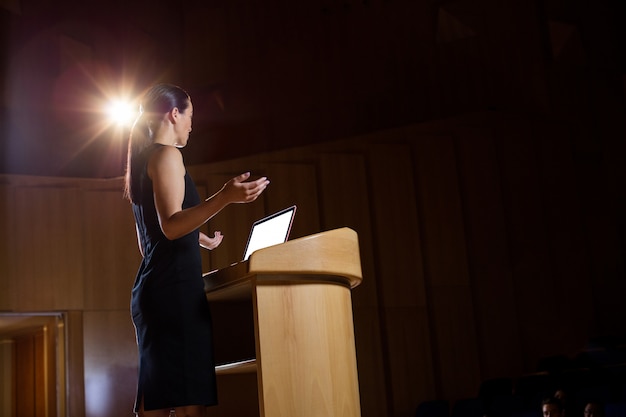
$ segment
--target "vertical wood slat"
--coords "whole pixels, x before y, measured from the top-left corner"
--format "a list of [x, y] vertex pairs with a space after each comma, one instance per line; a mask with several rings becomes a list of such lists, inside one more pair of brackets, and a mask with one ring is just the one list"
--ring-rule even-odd
[[0, 230], [3, 234], [0, 240], [0, 310], [4, 310], [11, 311], [17, 309], [17, 280], [11, 278], [15, 277], [15, 273], [16, 263], [13, 254], [14, 236], [16, 235], [15, 226], [15, 222], [11, 220], [11, 214], [15, 212], [14, 203], [14, 187], [10, 185], [0, 184]]
[[20, 277], [17, 283], [18, 309], [25, 311], [39, 311], [63, 309], [81, 309], [83, 305], [83, 277], [82, 260], [84, 253], [82, 238], [82, 213], [79, 189], [72, 187], [20, 187], [15, 190], [15, 200], [14, 209], [9, 215], [9, 221], [15, 224], [15, 230], [20, 231], [14, 235], [10, 261], [15, 263], [14, 277]]
[[503, 208], [507, 230], [512, 274], [520, 326], [519, 335], [523, 357], [524, 370], [535, 371], [538, 359], [551, 354], [545, 347], [559, 344], [559, 336], [553, 329], [560, 326], [558, 318], [558, 304], [553, 301], [557, 295], [555, 284], [551, 277], [553, 273], [549, 252], [547, 229], [544, 216], [544, 204], [541, 193], [543, 180], [540, 169], [538, 148], [532, 133], [525, 124], [516, 125], [514, 121], [497, 127], [495, 131], [495, 142], [502, 182]]
[[[422, 253], [416, 198], [410, 145], [371, 145], [368, 150], [368, 178], [370, 185], [371, 203], [373, 211], [373, 226], [376, 236], [376, 261], [379, 266], [379, 290], [383, 297], [384, 305], [388, 307], [407, 306], [426, 307]], [[400, 235], [397, 230], [403, 231]]]
[[67, 415], [72, 416], [81, 416], [85, 415], [85, 398], [84, 381], [85, 377], [84, 356], [84, 342], [83, 311], [68, 311], [65, 315], [65, 323], [67, 370], [67, 388], [66, 397]]
[[593, 289], [590, 277], [591, 265], [588, 255], [585, 241], [579, 231], [583, 229], [583, 220], [578, 201], [578, 191], [576, 185], [576, 175], [569, 135], [563, 128], [552, 125], [543, 125], [539, 131], [532, 130], [538, 139], [537, 146], [540, 170], [542, 175], [541, 188], [541, 196], [544, 203], [544, 214], [547, 227], [546, 232], [555, 295], [560, 296], [562, 305], [558, 310], [558, 327], [553, 330], [558, 332], [562, 350], [566, 352], [575, 352], [586, 344], [589, 338], [587, 330], [592, 326], [594, 313], [592, 304], [588, 301]]
[[469, 278], [466, 242], [454, 144], [450, 136], [429, 136], [418, 136], [412, 140], [415, 165], [424, 254], [424, 266], [430, 304], [429, 308], [436, 362], [439, 390], [438, 395], [444, 398], [462, 398], [471, 397], [479, 383], [480, 371], [474, 310]]
[[384, 306], [384, 317], [386, 353], [385, 362], [389, 374], [392, 408], [395, 415], [413, 415], [418, 404], [429, 399], [437, 398], [435, 369], [433, 361], [433, 352], [431, 348], [431, 332], [428, 312], [424, 307], [408, 306]]
[[425, 284], [417, 207], [410, 145], [370, 145], [368, 149], [368, 178], [371, 185], [372, 206], [374, 215], [372, 224], [375, 230], [377, 275], [379, 292], [381, 294], [385, 335], [388, 355], [388, 364], [394, 413], [410, 415], [421, 401], [435, 397], [433, 367]]
[[626, 308], [610, 308], [623, 304], [623, 296], [626, 292], [626, 281], [624, 277], [626, 266], [624, 250], [624, 212], [620, 209], [624, 207], [624, 189], [613, 189], [624, 176], [622, 162], [619, 174], [615, 173], [617, 159], [623, 160], [624, 154], [617, 155], [612, 151], [619, 151], [612, 142], [619, 143], [623, 142], [623, 137], [599, 141], [595, 133], [578, 125], [570, 128], [577, 178], [578, 204], [583, 215], [583, 224], [581, 233], [584, 238], [591, 268], [590, 275], [594, 305], [593, 336], [620, 333], [621, 324], [626, 323]]
[[128, 309], [130, 301], [130, 294], [134, 279], [141, 260], [130, 203], [122, 198], [121, 191], [116, 190], [98, 190], [86, 191], [82, 194], [85, 217], [83, 246], [84, 250], [84, 256], [81, 261], [84, 265], [84, 288], [85, 310], [116, 309]]
[[[464, 127], [456, 130], [459, 161], [459, 179], [462, 192], [470, 274], [476, 319], [477, 331], [479, 335], [479, 350], [483, 379], [495, 378], [504, 375], [520, 375], [523, 370], [521, 361], [511, 359], [521, 357], [519, 326], [507, 239], [507, 232], [503, 209], [502, 190], [503, 185], [498, 170], [497, 157], [491, 131], [481, 128]], [[503, 356], [501, 352], [509, 352]]]

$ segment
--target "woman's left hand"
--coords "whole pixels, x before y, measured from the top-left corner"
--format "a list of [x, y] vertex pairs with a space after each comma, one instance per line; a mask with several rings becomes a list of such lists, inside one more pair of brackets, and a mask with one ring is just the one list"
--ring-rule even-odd
[[223, 236], [219, 230], [214, 233], [214, 237], [210, 237], [200, 231], [199, 236], [199, 242], [200, 246], [206, 249], [211, 250], [219, 246], [223, 239]]

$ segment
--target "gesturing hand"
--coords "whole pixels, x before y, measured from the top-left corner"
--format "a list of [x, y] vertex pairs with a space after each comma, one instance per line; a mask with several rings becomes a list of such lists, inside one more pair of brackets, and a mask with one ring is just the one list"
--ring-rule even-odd
[[206, 249], [211, 250], [217, 247], [223, 241], [223, 236], [219, 230], [214, 233], [214, 237], [210, 237], [200, 231], [199, 236], [199, 242], [200, 246]]
[[223, 187], [221, 191], [230, 203], [248, 203], [257, 199], [266, 188], [270, 182], [266, 177], [262, 177], [254, 181], [245, 182], [250, 176], [250, 172], [246, 172], [228, 181]]

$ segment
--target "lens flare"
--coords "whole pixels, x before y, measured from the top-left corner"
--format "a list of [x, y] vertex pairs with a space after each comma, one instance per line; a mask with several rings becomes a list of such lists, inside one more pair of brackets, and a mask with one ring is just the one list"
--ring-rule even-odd
[[112, 101], [108, 104], [107, 111], [108, 115], [111, 122], [119, 126], [128, 126], [132, 123], [136, 116], [136, 111], [134, 107], [130, 101], [122, 99], [117, 99]]

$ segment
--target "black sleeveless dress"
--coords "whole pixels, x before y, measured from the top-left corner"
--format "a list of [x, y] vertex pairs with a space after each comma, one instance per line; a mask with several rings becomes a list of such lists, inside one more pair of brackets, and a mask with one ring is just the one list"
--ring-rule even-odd
[[[131, 311], [136, 333], [139, 356], [139, 373], [135, 411], [136, 413], [143, 397], [145, 411], [189, 405], [213, 405], [217, 403], [215, 368], [213, 356], [211, 320], [209, 308], [204, 292], [198, 230], [176, 240], [168, 240], [161, 231], [154, 203], [152, 182], [147, 174], [147, 162], [155, 149], [162, 145], [154, 144], [140, 155], [138, 161], [141, 166], [141, 177], [136, 184], [140, 185], [133, 211], [144, 255], [132, 290]], [[186, 173], [183, 209], [199, 204], [200, 199], [191, 177]]]

